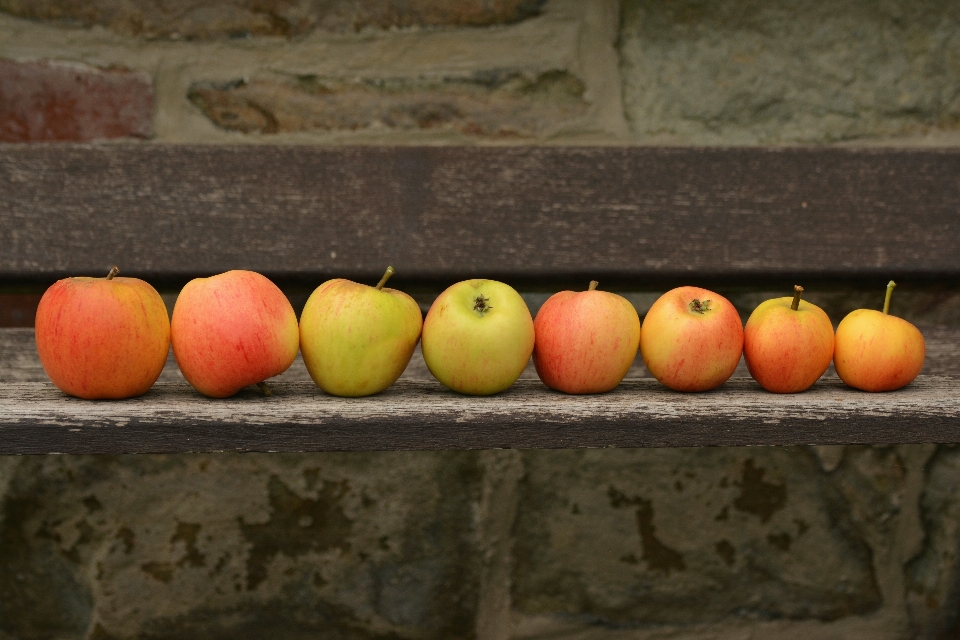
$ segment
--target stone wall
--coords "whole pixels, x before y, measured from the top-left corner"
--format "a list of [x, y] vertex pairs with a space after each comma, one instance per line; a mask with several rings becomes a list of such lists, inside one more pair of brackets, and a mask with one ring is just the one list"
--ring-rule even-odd
[[960, 454], [956, 448], [931, 446], [334, 454], [232, 454], [157, 456], [1, 458], [0, 471], [4, 497], [0, 518], [0, 638], [24, 640], [47, 638], [331, 638], [335, 639], [496, 638], [631, 640], [662, 638], [952, 638], [957, 624]]
[[[609, 0], [363, 0], [176, 0], [160, 3], [143, 0], [0, 0], [0, 140], [91, 139], [131, 136], [161, 142], [560, 144], [761, 144], [812, 143], [953, 144], [960, 140], [960, 5], [950, 0], [772, 0], [624, 0], [622, 4]], [[70, 103], [90, 93], [96, 85], [98, 108]]]
[[[960, 449], [945, 446], [648, 450], [0, 458], [0, 640], [216, 638], [647, 640], [674, 638], [714, 639], [949, 638], [960, 634]], [[960, 109], [960, 4], [946, 0], [737, 0], [515, 0], [265, 1], [0, 0], [0, 142], [121, 139], [136, 143], [480, 144], [956, 144]], [[927, 293], [903, 297], [907, 318], [942, 324], [960, 324], [955, 294]], [[861, 303], [842, 290], [823, 300], [833, 315]], [[768, 294], [742, 291], [737, 304], [748, 309]], [[645, 294], [633, 297], [640, 310], [654, 298]]]

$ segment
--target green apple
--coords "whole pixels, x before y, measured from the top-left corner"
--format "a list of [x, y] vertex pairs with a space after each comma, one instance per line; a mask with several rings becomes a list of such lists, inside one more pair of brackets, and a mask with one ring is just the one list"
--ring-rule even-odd
[[422, 325], [422, 316], [418, 304], [407, 294], [383, 286], [394, 271], [393, 267], [389, 267], [376, 288], [343, 279], [329, 280], [318, 287], [307, 300], [300, 319], [300, 347], [306, 367], [315, 383], [325, 392], [336, 396], [357, 397], [378, 393], [389, 387], [400, 377], [410, 360], [420, 336]]
[[452, 390], [471, 395], [490, 395], [506, 390], [515, 382], [529, 362], [534, 346], [534, 327], [530, 312], [520, 295], [511, 286], [492, 280], [476, 279], [461, 282], [451, 286], [440, 295], [429, 310], [423, 326], [422, 349], [425, 362], [432, 374], [443, 384]]

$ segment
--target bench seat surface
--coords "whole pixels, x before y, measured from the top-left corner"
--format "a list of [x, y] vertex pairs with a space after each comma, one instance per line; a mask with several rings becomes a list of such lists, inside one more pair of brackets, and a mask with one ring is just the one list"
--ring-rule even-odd
[[253, 386], [226, 400], [212, 400], [199, 395], [183, 381], [171, 356], [158, 384], [143, 397], [119, 402], [93, 402], [67, 397], [45, 380], [29, 329], [0, 330], [0, 352], [6, 365], [0, 378], [0, 454], [85, 453], [141, 453], [231, 451], [317, 451], [515, 448], [645, 447], [960, 442], [960, 368], [957, 357], [960, 330], [946, 327], [923, 327], [930, 353], [923, 375], [905, 390], [871, 395], [845, 387], [831, 371], [808, 392], [792, 395], [768, 394], [747, 376], [742, 364], [734, 378], [716, 391], [699, 394], [672, 393], [651, 379], [639, 359], [622, 385], [612, 393], [592, 396], [569, 396], [551, 391], [539, 382], [531, 366], [511, 390], [493, 397], [475, 398], [452, 393], [431, 378], [418, 351], [399, 383], [378, 396], [347, 400], [325, 395], [310, 381], [300, 358], [289, 371], [270, 382], [275, 394], [267, 399]]

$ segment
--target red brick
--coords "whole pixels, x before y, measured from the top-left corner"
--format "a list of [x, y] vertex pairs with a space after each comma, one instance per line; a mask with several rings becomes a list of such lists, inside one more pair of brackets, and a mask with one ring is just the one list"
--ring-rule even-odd
[[80, 64], [47, 61], [39, 62], [18, 62], [0, 59], [0, 142], [83, 141], [130, 137], [147, 138], [151, 136], [154, 98], [151, 80], [145, 73], [116, 68], [100, 69]]

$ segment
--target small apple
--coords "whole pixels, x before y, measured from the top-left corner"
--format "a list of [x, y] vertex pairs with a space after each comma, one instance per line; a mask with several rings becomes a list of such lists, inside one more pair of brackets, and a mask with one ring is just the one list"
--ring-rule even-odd
[[173, 350], [181, 371], [188, 382], [204, 395], [219, 398], [232, 396], [245, 386], [256, 384], [269, 396], [269, 390], [262, 381], [285, 371], [293, 363], [299, 347], [299, 334], [296, 316], [288, 300], [276, 285], [262, 275], [251, 271], [235, 270], [206, 278], [198, 278], [188, 282], [178, 296], [172, 316], [171, 330]]
[[639, 317], [633, 305], [623, 297], [612, 293], [596, 290], [597, 281], [591, 281], [588, 290], [583, 292], [564, 291], [554, 294], [541, 307], [534, 321], [535, 341], [533, 360], [540, 379], [550, 388], [572, 394], [602, 393], [614, 389], [628, 372], [636, 356], [639, 345], [641, 329]]
[[390, 266], [376, 288], [343, 279], [334, 279], [321, 284], [307, 300], [300, 318], [300, 346], [306, 368], [317, 385], [327, 393], [339, 396], [355, 397], [375, 394], [389, 387], [400, 377], [410, 360], [420, 336], [422, 325], [422, 316], [418, 305], [409, 295], [383, 286], [395, 270]]
[[504, 391], [514, 383], [529, 362], [535, 342], [533, 322], [529, 311], [521, 296], [511, 286], [492, 280], [475, 279], [454, 284], [443, 292], [432, 305], [424, 322], [422, 336], [422, 351], [425, 362], [431, 373], [443, 384], [452, 390], [471, 395], [488, 395]]
[[170, 346], [170, 324], [164, 303], [154, 287], [136, 278], [115, 277], [120, 271], [114, 266], [105, 278], [76, 277], [60, 280], [47, 289], [38, 306], [35, 324], [36, 343], [41, 364], [55, 386], [67, 394], [86, 399], [120, 399], [142, 395], [155, 383], [165, 364]]
[[834, 352], [834, 331], [830, 319], [822, 309], [801, 299], [803, 288], [796, 285], [794, 298], [785, 297], [768, 300], [760, 304], [750, 316], [744, 329], [744, 356], [751, 376], [766, 390], [777, 393], [796, 393], [811, 387], [829, 367]]
[[668, 291], [653, 304], [644, 319], [641, 332], [640, 349], [647, 368], [656, 379], [669, 388], [680, 391], [705, 391], [720, 386], [733, 374], [741, 357], [743, 345], [743, 328], [739, 315], [733, 305], [720, 295], [704, 289], [686, 286]]
[[837, 327], [834, 356], [834, 364], [838, 375], [845, 384], [861, 390], [875, 392], [899, 389], [914, 380], [922, 369], [925, 357], [925, 344], [922, 334], [914, 325], [900, 318], [889, 315], [890, 302], [895, 283], [891, 280], [887, 286], [883, 312], [866, 309], [857, 309], [848, 314]]

